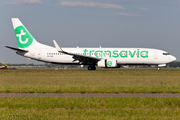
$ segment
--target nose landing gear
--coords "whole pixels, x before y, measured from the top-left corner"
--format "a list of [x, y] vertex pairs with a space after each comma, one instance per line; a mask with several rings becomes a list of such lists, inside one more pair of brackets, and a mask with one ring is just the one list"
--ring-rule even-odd
[[96, 70], [96, 67], [94, 65], [90, 65], [89, 67], [88, 65], [88, 70]]

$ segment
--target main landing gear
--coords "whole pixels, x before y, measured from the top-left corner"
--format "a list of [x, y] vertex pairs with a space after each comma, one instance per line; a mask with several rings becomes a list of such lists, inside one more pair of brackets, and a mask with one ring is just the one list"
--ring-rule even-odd
[[96, 70], [96, 67], [94, 65], [90, 65], [89, 67], [88, 65], [88, 70]]

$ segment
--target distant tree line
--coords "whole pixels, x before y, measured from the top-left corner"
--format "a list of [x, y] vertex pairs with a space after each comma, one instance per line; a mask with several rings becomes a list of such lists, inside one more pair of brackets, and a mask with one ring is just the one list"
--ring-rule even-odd
[[[24, 63], [16, 64], [7, 63], [8, 66], [20, 66], [18, 67], [23, 66], [43, 66], [47, 68], [78, 68], [82, 67], [82, 66], [78, 65], [68, 65], [58, 64], [54, 64], [48, 63], [40, 64], [26, 63], [28, 64]], [[180, 68], [180, 61], [175, 61], [177, 62], [168, 63], [167, 66], [169, 68]], [[146, 65], [142, 65], [140, 66], [136, 65], [136, 66], [131, 65], [128, 67], [132, 67], [147, 68], [151, 66]], [[0, 66], [2, 66], [6, 64], [0, 63]], [[84, 69], [85, 68], [88, 66], [83, 66]]]
[[177, 62], [173, 62], [166, 65], [169, 66], [171, 68], [175, 68], [179, 67], [180, 69], [180, 61], [175, 61]]

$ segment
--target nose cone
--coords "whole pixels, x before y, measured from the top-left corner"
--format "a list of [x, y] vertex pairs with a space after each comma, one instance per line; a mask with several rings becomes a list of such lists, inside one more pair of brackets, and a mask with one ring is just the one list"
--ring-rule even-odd
[[170, 58], [170, 59], [172, 62], [176, 60], [176, 57], [175, 57], [171, 55]]

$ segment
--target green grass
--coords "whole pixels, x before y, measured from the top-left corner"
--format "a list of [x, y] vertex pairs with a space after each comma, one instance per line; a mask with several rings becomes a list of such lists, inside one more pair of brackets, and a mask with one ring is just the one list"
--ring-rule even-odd
[[45, 97], [47, 98], [0, 98], [0, 119], [3, 120], [41, 120], [69, 119], [84, 120], [84, 119], [89, 120], [95, 120], [99, 119], [104, 120], [137, 119], [156, 120], [180, 119], [180, 98], [73, 98], [69, 97], [61, 98], [57, 98], [55, 97], [51, 98]]
[[17, 70], [0, 70], [0, 92], [3, 93], [180, 93], [180, 69], [161, 69], [159, 72], [155, 69], [98, 69], [95, 71], [89, 71], [86, 69], [68, 69], [64, 70], [44, 69], [21, 69]]

